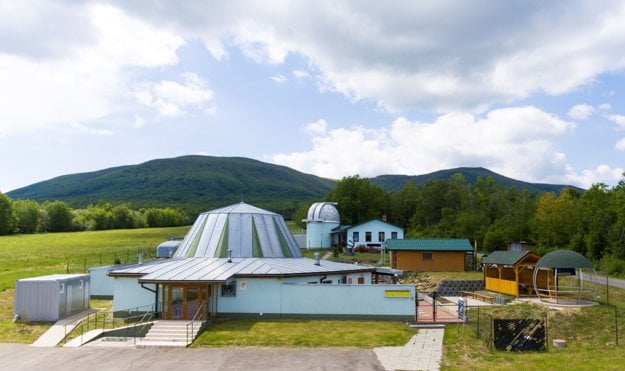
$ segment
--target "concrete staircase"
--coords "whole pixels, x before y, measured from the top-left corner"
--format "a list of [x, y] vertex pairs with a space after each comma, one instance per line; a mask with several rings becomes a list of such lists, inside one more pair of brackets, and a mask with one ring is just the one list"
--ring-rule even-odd
[[189, 321], [157, 320], [153, 324], [144, 338], [137, 342], [136, 347], [139, 348], [153, 348], [176, 347], [186, 347], [194, 340], [202, 326], [202, 321], [195, 321], [193, 325], [194, 326], [188, 325], [189, 332], [188, 343], [187, 340], [187, 326], [190, 322]]

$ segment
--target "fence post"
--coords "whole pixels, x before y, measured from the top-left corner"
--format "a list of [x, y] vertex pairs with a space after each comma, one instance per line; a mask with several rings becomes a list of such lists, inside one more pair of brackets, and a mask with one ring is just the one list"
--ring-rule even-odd
[[433, 293], [433, 322], [436, 322], [437, 306], [436, 297], [437, 295], [435, 290]]
[[616, 346], [620, 345], [619, 344], [618, 327], [618, 313], [617, 306], [614, 306], [614, 314], [615, 330], [615, 334]]
[[477, 333], [478, 339], [480, 336], [480, 307], [478, 304], [477, 309]]

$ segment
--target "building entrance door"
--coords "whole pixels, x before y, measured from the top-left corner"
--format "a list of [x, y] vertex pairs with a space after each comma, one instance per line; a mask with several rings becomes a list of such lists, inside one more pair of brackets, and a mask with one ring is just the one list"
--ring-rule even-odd
[[207, 320], [210, 312], [210, 286], [206, 285], [172, 285], [164, 284], [162, 297], [163, 319], [172, 320], [191, 320], [195, 318], [197, 320]]

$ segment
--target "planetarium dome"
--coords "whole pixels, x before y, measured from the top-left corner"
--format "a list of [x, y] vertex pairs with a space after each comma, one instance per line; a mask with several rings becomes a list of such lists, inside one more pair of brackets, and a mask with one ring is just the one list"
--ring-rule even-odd
[[299, 247], [281, 215], [241, 202], [237, 204], [206, 212], [200, 214], [174, 255], [175, 258], [199, 257], [204, 258], [224, 258], [228, 257], [239, 258], [291, 258], [302, 257]]

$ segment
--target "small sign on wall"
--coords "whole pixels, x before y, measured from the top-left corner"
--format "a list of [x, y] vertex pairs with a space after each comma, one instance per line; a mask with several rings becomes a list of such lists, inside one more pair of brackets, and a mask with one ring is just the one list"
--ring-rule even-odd
[[409, 290], [385, 290], [385, 292], [384, 296], [390, 298], [410, 298], [411, 296], [411, 291]]
[[246, 281], [239, 281], [239, 289], [244, 291], [245, 289], [246, 291], [247, 287]]

